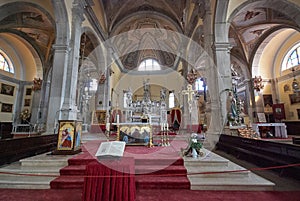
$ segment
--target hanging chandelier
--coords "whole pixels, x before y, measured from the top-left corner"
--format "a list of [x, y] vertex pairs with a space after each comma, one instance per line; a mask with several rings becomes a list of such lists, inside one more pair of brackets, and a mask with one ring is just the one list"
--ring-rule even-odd
[[253, 79], [253, 86], [254, 90], [258, 91], [258, 92], [264, 88], [263, 80], [262, 80], [261, 76], [255, 76]]

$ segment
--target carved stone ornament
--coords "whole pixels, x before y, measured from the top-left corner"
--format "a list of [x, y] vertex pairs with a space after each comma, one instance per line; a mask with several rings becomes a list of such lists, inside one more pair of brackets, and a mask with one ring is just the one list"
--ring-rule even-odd
[[43, 81], [39, 78], [34, 78], [33, 82], [33, 86], [32, 87], [33, 91], [41, 90], [42, 82]]

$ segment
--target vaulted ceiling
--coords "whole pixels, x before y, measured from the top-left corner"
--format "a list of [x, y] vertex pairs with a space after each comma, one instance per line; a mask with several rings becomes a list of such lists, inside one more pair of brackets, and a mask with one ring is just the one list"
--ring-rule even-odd
[[[189, 37], [192, 37], [199, 21], [204, 14], [204, 0], [192, 0], [188, 4], [186, 0], [99, 0], [99, 4], [103, 6], [104, 15], [106, 19], [106, 27], [103, 29], [108, 31], [107, 35], [111, 38], [122, 63], [123, 70], [126, 71], [135, 69], [141, 61], [148, 58], [152, 58], [156, 59], [163, 69], [172, 68], [176, 68], [178, 64], [178, 56], [181, 40], [175, 33], [182, 33]], [[196, 34], [202, 34], [198, 30]]]
[[5, 32], [13, 34], [20, 36], [29, 42], [35, 49], [37, 53], [41, 58], [43, 63], [48, 61], [50, 58], [50, 53], [52, 45], [55, 39], [55, 25], [53, 20], [45, 13], [41, 10], [31, 5], [24, 3], [20, 3], [16, 4], [8, 4], [1, 8], [7, 12], [1, 12], [0, 17], [0, 24], [1, 28], [0, 32]]
[[[262, 51], [266, 45], [273, 37], [289, 28], [294, 28], [296, 33], [297, 32], [296, 28], [297, 26], [290, 17], [283, 14], [280, 10], [276, 10], [258, 5], [254, 4], [249, 4], [239, 11], [232, 19], [229, 34], [230, 41], [233, 47], [231, 51], [232, 55], [242, 61], [249, 67], [255, 66], [257, 64], [253, 64], [254, 57], [257, 57]], [[277, 42], [283, 42], [282, 40]], [[288, 38], [289, 36], [285, 37]]]

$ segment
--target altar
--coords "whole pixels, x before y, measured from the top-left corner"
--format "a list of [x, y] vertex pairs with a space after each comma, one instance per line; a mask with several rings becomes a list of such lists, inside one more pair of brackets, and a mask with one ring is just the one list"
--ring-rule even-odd
[[125, 141], [127, 146], [128, 145], [148, 145], [149, 147], [153, 146], [153, 135], [152, 131], [153, 125], [148, 123], [136, 122], [128, 122], [126, 123], [113, 123], [115, 124], [112, 124], [117, 126], [117, 139], [115, 140], [121, 141]]
[[286, 126], [286, 124], [284, 123], [254, 123], [252, 125], [253, 130], [259, 134], [261, 136], [259, 129], [259, 127], [265, 126], [266, 127], [275, 127], [275, 137], [280, 138], [288, 138]]

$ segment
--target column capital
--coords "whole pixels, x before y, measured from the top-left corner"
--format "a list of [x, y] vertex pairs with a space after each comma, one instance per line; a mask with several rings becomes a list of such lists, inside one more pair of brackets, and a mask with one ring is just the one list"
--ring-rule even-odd
[[64, 44], [53, 44], [52, 47], [55, 51], [68, 53], [70, 50], [69, 46]]
[[227, 42], [215, 42], [213, 45], [214, 50], [217, 51], [229, 51], [229, 53], [232, 48], [231, 44]]

